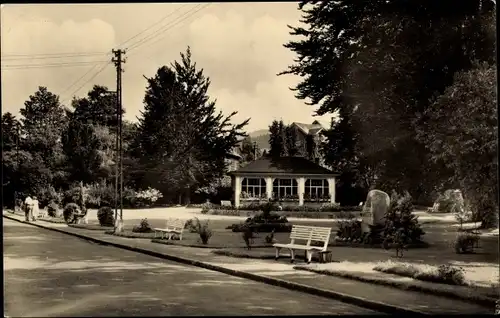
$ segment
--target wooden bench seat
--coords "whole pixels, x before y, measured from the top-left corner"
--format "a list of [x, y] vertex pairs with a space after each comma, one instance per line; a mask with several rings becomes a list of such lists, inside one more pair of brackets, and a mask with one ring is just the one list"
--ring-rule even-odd
[[[295, 259], [295, 250], [304, 250], [306, 253], [306, 259], [309, 264], [312, 258], [313, 253], [319, 253], [326, 252], [328, 247], [331, 231], [331, 227], [322, 227], [298, 225], [293, 225], [290, 235], [291, 242], [287, 244], [277, 243], [273, 245], [276, 249], [276, 255], [275, 260], [279, 259], [279, 253], [282, 248], [290, 249], [291, 261], [293, 263]], [[322, 246], [317, 246], [311, 245], [314, 242], [319, 242]], [[305, 241], [305, 244], [300, 244], [295, 241]]]
[[154, 236], [156, 238], [158, 232], [160, 233], [160, 237], [161, 239], [165, 238], [170, 240], [175, 235], [179, 236], [179, 240], [182, 240], [182, 237], [185, 225], [186, 224], [186, 220], [178, 219], [167, 219], [166, 221], [165, 228], [155, 228], [153, 229], [155, 233]]

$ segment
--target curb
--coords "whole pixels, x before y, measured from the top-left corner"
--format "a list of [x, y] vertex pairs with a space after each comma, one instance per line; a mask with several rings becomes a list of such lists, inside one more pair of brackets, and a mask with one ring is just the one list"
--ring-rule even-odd
[[309, 286], [302, 284], [240, 271], [230, 269], [198, 261], [180, 257], [156, 252], [140, 248], [102, 240], [76, 233], [67, 232], [63, 230], [16, 219], [4, 214], [3, 217], [15, 221], [35, 226], [41, 228], [73, 236], [102, 245], [107, 245], [135, 252], [176, 262], [203, 268], [227, 274], [233, 276], [248, 279], [259, 282], [292, 290], [341, 301], [350, 304], [377, 311], [384, 313], [395, 314], [429, 315], [427, 313], [374, 301], [359, 297]]
[[478, 304], [482, 306], [491, 307], [495, 306], [497, 300], [483, 296], [472, 297], [468, 297], [457, 294], [451, 291], [434, 290], [432, 289], [411, 284], [406, 285], [403, 283], [395, 283], [387, 282], [375, 279], [360, 277], [355, 275], [338, 273], [327, 271], [318, 270], [306, 268], [300, 265], [298, 266], [294, 266], [294, 269], [299, 270], [330, 276], [351, 279], [357, 281], [368, 283], [396, 288], [402, 290], [421, 292], [451, 299], [469, 302], [469, 303]]

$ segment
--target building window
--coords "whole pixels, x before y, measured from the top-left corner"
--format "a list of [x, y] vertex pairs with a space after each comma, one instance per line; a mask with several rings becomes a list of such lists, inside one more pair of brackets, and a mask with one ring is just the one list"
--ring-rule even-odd
[[298, 200], [298, 184], [296, 180], [297, 179], [275, 179], [273, 183], [273, 198], [276, 199], [285, 199]]
[[304, 200], [309, 201], [325, 201], [330, 199], [328, 180], [324, 179], [307, 179], [305, 185]]
[[242, 185], [241, 189], [242, 189], [241, 197], [246, 198], [263, 198], [267, 197], [266, 194], [266, 183], [265, 179], [261, 178], [244, 178], [242, 181]]

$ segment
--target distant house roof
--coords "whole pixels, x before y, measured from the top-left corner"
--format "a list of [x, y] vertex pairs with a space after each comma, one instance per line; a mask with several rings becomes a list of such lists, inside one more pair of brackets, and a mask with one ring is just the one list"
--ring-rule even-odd
[[242, 157], [239, 150], [239, 147], [234, 147], [230, 152], [226, 154], [226, 158], [230, 159], [241, 160], [242, 160]]
[[317, 134], [322, 130], [325, 129], [321, 123], [316, 120], [311, 124], [308, 124], [295, 122], [292, 123], [296, 126], [306, 134], [316, 135]]
[[303, 157], [282, 157], [278, 159], [273, 159], [269, 157], [263, 157], [254, 161], [253, 161], [237, 170], [230, 173], [235, 175], [246, 174], [298, 174], [309, 175], [313, 174], [324, 175], [338, 175], [338, 174], [315, 163]]

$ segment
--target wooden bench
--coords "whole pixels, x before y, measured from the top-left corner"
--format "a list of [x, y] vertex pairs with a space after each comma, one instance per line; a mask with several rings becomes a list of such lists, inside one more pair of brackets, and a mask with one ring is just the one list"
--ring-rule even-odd
[[221, 202], [221, 206], [226, 207], [230, 207], [232, 206], [231, 201], [226, 201], [222, 200]]
[[157, 232], [161, 233], [160, 234], [160, 238], [172, 239], [173, 235], [177, 235], [179, 236], [179, 240], [182, 240], [182, 236], [186, 222], [186, 220], [178, 219], [167, 219], [166, 221], [165, 228], [156, 228], [152, 229], [155, 231], [154, 237], [156, 238]]
[[[306, 253], [306, 257], [307, 263], [310, 263], [312, 258], [313, 253], [317, 253], [322, 256], [327, 250], [331, 233], [331, 227], [321, 227], [297, 225], [293, 225], [290, 235], [291, 243], [285, 244], [277, 243], [273, 245], [276, 249], [276, 255], [275, 259], [279, 260], [279, 253], [282, 248], [286, 248], [290, 250], [291, 257], [291, 261], [293, 264], [295, 257], [294, 250], [304, 250]], [[324, 244], [321, 246], [315, 246], [310, 244], [313, 242], [319, 242]], [[296, 242], [297, 240], [302, 241], [306, 241], [306, 243], [300, 244]]]

